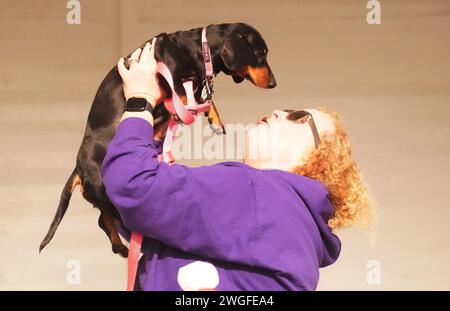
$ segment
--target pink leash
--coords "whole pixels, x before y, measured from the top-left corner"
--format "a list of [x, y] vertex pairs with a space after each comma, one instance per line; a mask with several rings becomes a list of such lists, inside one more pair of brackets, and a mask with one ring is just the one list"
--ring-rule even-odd
[[[171, 149], [178, 125], [180, 121], [184, 124], [188, 125], [197, 120], [199, 113], [207, 111], [212, 103], [210, 96], [206, 99], [205, 103], [199, 104], [195, 101], [193, 90], [193, 85], [192, 81], [187, 81], [183, 83], [187, 98], [187, 105], [184, 105], [174, 89], [173, 79], [170, 71], [164, 63], [158, 62], [156, 71], [162, 75], [166, 80], [171, 88], [172, 92], [172, 98], [165, 98], [164, 103], [165, 107], [171, 114], [167, 131], [163, 146], [163, 151], [161, 159], [170, 165], [175, 162]], [[143, 237], [140, 233], [133, 231], [131, 235], [129, 248], [128, 263], [127, 291], [133, 291], [134, 289]], [[206, 26], [202, 31], [202, 49], [206, 75], [206, 87], [212, 88], [212, 82], [214, 75], [211, 55], [206, 36]]]

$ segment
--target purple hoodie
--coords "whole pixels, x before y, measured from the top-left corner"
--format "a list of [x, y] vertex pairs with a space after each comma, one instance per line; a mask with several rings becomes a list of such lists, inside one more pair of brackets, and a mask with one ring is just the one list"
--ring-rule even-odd
[[118, 210], [125, 226], [144, 235], [143, 254], [139, 262], [136, 290], [182, 290], [177, 280], [179, 269], [195, 261], [201, 261], [213, 264], [218, 273], [219, 283], [216, 290], [315, 290], [319, 279], [319, 269], [335, 262], [341, 250], [340, 241], [327, 224], [332, 212], [326, 187], [319, 182], [303, 176], [278, 170], [256, 169], [240, 162], [228, 162], [194, 168], [178, 164], [170, 166], [157, 160], [158, 149], [153, 138], [153, 127], [146, 121], [139, 118], [128, 118], [119, 125], [114, 138], [109, 146], [102, 167], [102, 175], [107, 194]]

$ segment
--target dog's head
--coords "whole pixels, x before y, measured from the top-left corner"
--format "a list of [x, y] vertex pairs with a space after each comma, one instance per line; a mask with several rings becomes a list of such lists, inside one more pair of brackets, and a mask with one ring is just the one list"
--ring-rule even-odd
[[252, 82], [256, 86], [264, 88], [274, 88], [277, 84], [274, 76], [268, 64], [267, 60], [268, 48], [260, 33], [256, 29], [249, 25], [244, 23], [234, 23], [232, 24], [225, 24], [217, 25], [221, 38], [220, 44], [216, 45], [215, 53], [220, 58], [221, 70], [226, 74], [231, 75], [236, 83], [239, 83], [246, 79]]
[[[250, 81], [255, 85], [262, 88], [274, 88], [277, 84], [274, 76], [267, 61], [268, 48], [260, 33], [250, 25], [243, 23], [229, 23], [217, 25], [209, 25], [207, 29], [208, 41], [211, 49], [215, 73], [221, 71], [228, 75], [231, 75], [236, 83], [240, 83], [246, 79]], [[158, 40], [155, 53], [156, 59], [164, 62], [170, 69], [174, 78], [175, 90], [179, 95], [184, 93], [181, 81], [188, 79], [193, 80], [196, 100], [201, 98], [201, 82], [204, 78], [204, 65], [200, 46], [191, 40], [196, 37], [193, 32], [199, 35], [202, 28], [168, 34], [163, 33], [158, 35]], [[161, 113], [154, 112], [155, 120], [155, 125], [166, 122], [169, 114], [163, 109], [159, 109]], [[164, 80], [160, 80], [163, 88], [170, 97], [170, 89]]]

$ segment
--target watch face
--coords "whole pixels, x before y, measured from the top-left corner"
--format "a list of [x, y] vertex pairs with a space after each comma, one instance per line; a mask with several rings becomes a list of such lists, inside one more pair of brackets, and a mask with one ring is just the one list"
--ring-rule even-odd
[[143, 98], [129, 98], [126, 105], [126, 111], [144, 111], [146, 107], [147, 103], [147, 100]]

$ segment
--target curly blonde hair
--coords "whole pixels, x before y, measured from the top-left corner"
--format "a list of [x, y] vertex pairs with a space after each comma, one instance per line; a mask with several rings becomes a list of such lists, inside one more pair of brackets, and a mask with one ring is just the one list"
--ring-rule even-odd
[[321, 142], [318, 147], [308, 156], [305, 163], [295, 168], [294, 173], [300, 174], [314, 179], [320, 181], [326, 185], [329, 191], [329, 198], [334, 208], [333, 214], [328, 223], [331, 228], [335, 229], [352, 225], [359, 222], [367, 231], [372, 232], [375, 220], [375, 214], [372, 202], [369, 198], [367, 188], [363, 182], [359, 171], [356, 164], [352, 158], [351, 148], [348, 136], [343, 127], [342, 121], [337, 113], [327, 108], [319, 108], [319, 110], [332, 117], [335, 129], [335, 133], [324, 133], [321, 137]]

